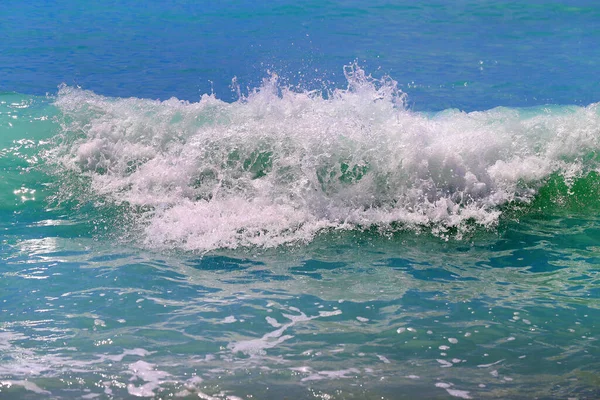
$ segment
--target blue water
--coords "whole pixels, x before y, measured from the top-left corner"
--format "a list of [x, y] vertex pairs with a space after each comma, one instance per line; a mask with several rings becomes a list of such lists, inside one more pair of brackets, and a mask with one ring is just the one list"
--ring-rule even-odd
[[600, 300], [600, 79], [595, 72], [600, 64], [600, 7], [593, 2], [431, 2], [417, 5], [406, 2], [224, 2], [211, 4], [124, 1], [95, 4], [75, 0], [59, 2], [3, 2], [0, 46], [0, 398], [71, 398], [338, 399], [486, 398], [593, 399], [600, 397]]
[[212, 87], [219, 97], [228, 100], [232, 97], [229, 83], [235, 75], [243, 87], [258, 87], [267, 70], [274, 70], [295, 84], [318, 87], [321, 80], [339, 85], [345, 83], [340, 67], [357, 59], [372, 73], [386, 73], [392, 76], [410, 96], [410, 102], [417, 110], [437, 110], [452, 108], [479, 110], [502, 106], [518, 107], [545, 104], [570, 104], [587, 105], [598, 100], [600, 81], [593, 73], [600, 63], [600, 55], [596, 50], [600, 33], [597, 26], [600, 11], [595, 1], [578, 1], [567, 4], [549, 1], [508, 2], [486, 1], [440, 1], [417, 4], [405, 2], [312, 1], [299, 3], [283, 1], [264, 3], [233, 1], [210, 4], [183, 1], [167, 6], [158, 1], [144, 2], [130, 0], [92, 5], [82, 1], [7, 3], [3, 7], [0, 89], [22, 93], [42, 95], [55, 92], [59, 83], [81, 86], [107, 96], [197, 100]]

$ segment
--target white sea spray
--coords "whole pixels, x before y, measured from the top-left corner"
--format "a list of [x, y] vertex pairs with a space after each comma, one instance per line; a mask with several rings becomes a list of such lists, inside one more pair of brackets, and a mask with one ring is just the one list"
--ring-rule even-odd
[[232, 103], [222, 102], [213, 95], [203, 95], [199, 102], [109, 98], [76, 88], [61, 87], [56, 103], [63, 116], [59, 144], [47, 154], [63, 173], [84, 177], [90, 183], [87, 193], [117, 204], [127, 204], [136, 210], [143, 243], [152, 248], [177, 248], [202, 251], [243, 246], [271, 247], [289, 243], [309, 241], [324, 229], [364, 229], [375, 227], [381, 231], [428, 228], [442, 236], [451, 231], [461, 233], [475, 226], [492, 227], [499, 221], [501, 206], [514, 202], [528, 203], [551, 174], [560, 172], [567, 180], [580, 175], [585, 168], [581, 159], [600, 148], [596, 127], [600, 125], [597, 105], [554, 109], [520, 110], [502, 108], [468, 113], [450, 109], [430, 116], [405, 109], [405, 96], [391, 78], [374, 79], [354, 64], [345, 69], [348, 87], [324, 93], [312, 91], [296, 91], [279, 84], [276, 74], [264, 80], [263, 85]]

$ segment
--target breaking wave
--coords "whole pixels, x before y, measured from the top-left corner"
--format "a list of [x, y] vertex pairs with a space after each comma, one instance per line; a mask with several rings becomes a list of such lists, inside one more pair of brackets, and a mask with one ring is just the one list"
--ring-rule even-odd
[[266, 79], [261, 86], [230, 104], [207, 94], [194, 103], [173, 99], [161, 101], [133, 98], [108, 98], [74, 87], [61, 86], [55, 104], [59, 111], [61, 130], [46, 158], [63, 181], [63, 194], [82, 203], [96, 198], [125, 208], [132, 215], [130, 228], [140, 230], [145, 244], [154, 248], [177, 248], [202, 251], [243, 246], [269, 247], [311, 240], [319, 231], [333, 229], [375, 229], [386, 232], [402, 229], [429, 230], [439, 235], [460, 234], [478, 227], [494, 227], [507, 207], [533, 205], [541, 192], [564, 198], [578, 185], [597, 192], [600, 143], [600, 115], [597, 103], [586, 107], [552, 106], [524, 109], [497, 108], [468, 114], [454, 109], [432, 114], [414, 112], [405, 107], [405, 95], [390, 76], [375, 80], [356, 65], [346, 66], [347, 88], [324, 91], [300, 91], [280, 84], [275, 74]]

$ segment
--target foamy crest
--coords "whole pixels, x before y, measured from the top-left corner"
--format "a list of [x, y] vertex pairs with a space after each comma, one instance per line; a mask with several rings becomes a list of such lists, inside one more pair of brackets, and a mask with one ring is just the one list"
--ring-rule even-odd
[[345, 69], [349, 87], [324, 94], [319, 91], [297, 92], [279, 84], [275, 75], [265, 80], [262, 86], [232, 104], [204, 94], [197, 104], [171, 99], [163, 102], [139, 99], [113, 99], [71, 87], [61, 87], [56, 104], [62, 113], [63, 132], [58, 146], [48, 155], [64, 171], [88, 178], [90, 194], [133, 207], [144, 230], [144, 242], [151, 247], [174, 247], [203, 251], [221, 247], [272, 246], [309, 240], [322, 229], [362, 229], [376, 226], [383, 230], [429, 226], [441, 234], [451, 228], [460, 231], [474, 225], [493, 226], [501, 214], [499, 207], [508, 203], [530, 201], [543, 181], [556, 171], [565, 175], [582, 173], [584, 160], [599, 149], [597, 129], [600, 121], [597, 106], [529, 110], [499, 109], [468, 113], [449, 110], [431, 116], [404, 109], [405, 96], [391, 78], [375, 79], [353, 64]]

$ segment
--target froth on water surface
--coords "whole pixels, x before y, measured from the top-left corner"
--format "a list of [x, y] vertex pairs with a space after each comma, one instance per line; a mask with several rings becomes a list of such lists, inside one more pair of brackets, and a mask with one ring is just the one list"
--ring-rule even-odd
[[284, 244], [310, 241], [320, 231], [375, 229], [385, 233], [397, 230], [425, 230], [443, 236], [453, 235], [459, 237], [470, 230], [495, 227], [506, 209], [520, 209], [528, 205], [551, 180], [566, 188], [556, 196], [568, 199], [573, 183], [582, 179], [597, 180], [600, 117], [596, 103], [587, 107], [542, 107], [531, 109], [497, 109], [467, 113], [451, 110], [433, 114], [417, 113], [404, 108], [405, 96], [392, 78], [374, 79], [356, 65], [346, 66], [347, 88], [318, 91], [294, 90], [279, 83], [276, 74], [264, 80], [263, 85], [232, 103], [222, 102], [213, 95], [204, 95], [197, 104], [172, 99], [163, 102], [132, 98], [107, 98], [76, 88], [62, 86], [55, 103], [60, 113], [61, 131], [47, 157], [63, 181], [62, 199], [71, 198], [80, 203], [94, 202], [125, 206], [129, 228], [139, 233], [140, 241], [150, 248], [173, 248], [202, 251], [243, 246], [275, 247]]
[[271, 75], [262, 86], [230, 104], [207, 94], [198, 103], [109, 98], [76, 88], [62, 86], [56, 98], [27, 98], [14, 94], [0, 96], [1, 156], [3, 166], [0, 250], [0, 398], [125, 398], [129, 397], [346, 399], [351, 398], [598, 398], [598, 318], [599, 227], [597, 105], [488, 110], [468, 114], [453, 109], [431, 115], [405, 109], [404, 96], [391, 78], [376, 80], [354, 65], [347, 67], [348, 88], [319, 92], [291, 90]]
[[191, 254], [159, 254], [87, 239], [60, 238], [28, 239], [9, 237], [5, 241], [1, 284], [4, 318], [0, 326], [0, 396], [78, 398], [169, 397], [227, 399], [252, 398], [337, 399], [360, 398], [597, 398], [600, 388], [596, 376], [598, 365], [598, 220], [559, 216], [541, 221], [528, 217], [504, 227], [501, 235], [481, 233], [474, 241], [442, 241], [435, 236], [398, 233], [391, 238], [348, 230], [320, 236], [308, 245], [261, 250], [218, 250], [197, 257]]

